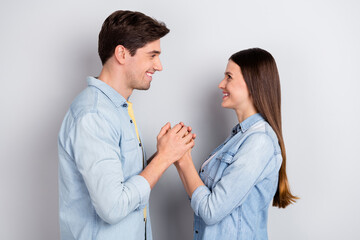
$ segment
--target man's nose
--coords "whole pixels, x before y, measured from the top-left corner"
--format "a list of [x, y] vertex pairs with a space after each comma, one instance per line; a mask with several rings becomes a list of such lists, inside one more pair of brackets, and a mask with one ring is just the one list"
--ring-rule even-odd
[[161, 62], [159, 58], [157, 59], [159, 60], [155, 61], [154, 66], [153, 66], [156, 71], [162, 71], [163, 68]]

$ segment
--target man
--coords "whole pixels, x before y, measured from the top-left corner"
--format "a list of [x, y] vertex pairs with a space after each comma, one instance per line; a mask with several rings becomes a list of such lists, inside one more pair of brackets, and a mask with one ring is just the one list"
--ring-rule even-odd
[[151, 190], [166, 169], [194, 145], [195, 135], [189, 133], [192, 129], [179, 123], [172, 128], [168, 122], [162, 129], [157, 138], [157, 152], [150, 163], [146, 164], [141, 140], [132, 109], [132, 103], [127, 101], [134, 89], [145, 90], [149, 89], [153, 74], [157, 71], [161, 71], [162, 67], [159, 57], [161, 52], [159, 39], [169, 32], [165, 25], [139, 12], [123, 11], [116, 11], [107, 18], [103, 24], [99, 37], [99, 53], [103, 66], [102, 70], [98, 78], [88, 77], [88, 87], [77, 96], [66, 115], [59, 134], [59, 209], [61, 239], [82, 239], [86, 240], [95, 239], [105, 240], [120, 239], [129, 240], [152, 239], [150, 220], [148, 214], [148, 201]]

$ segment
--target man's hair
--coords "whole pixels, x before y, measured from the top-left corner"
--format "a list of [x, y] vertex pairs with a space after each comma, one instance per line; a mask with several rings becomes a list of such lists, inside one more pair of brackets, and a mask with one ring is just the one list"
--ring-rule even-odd
[[99, 34], [98, 48], [98, 52], [103, 65], [104, 65], [109, 58], [114, 54], [115, 49], [118, 45], [122, 45], [129, 51], [131, 56], [135, 55], [138, 48], [142, 47], [149, 43], [159, 39], [166, 35], [170, 31], [165, 24], [154, 19], [140, 12], [118, 10], [111, 14], [104, 22], [101, 30]]

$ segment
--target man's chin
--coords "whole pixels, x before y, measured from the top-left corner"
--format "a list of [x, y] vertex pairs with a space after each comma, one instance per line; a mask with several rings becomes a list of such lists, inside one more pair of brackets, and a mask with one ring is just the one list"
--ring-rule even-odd
[[146, 86], [140, 86], [135, 88], [135, 89], [140, 90], [148, 90], [150, 88], [150, 84]]

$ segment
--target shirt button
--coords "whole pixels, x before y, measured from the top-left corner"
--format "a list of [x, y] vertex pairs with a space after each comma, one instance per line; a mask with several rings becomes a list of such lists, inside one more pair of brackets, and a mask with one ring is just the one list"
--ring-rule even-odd
[[201, 172], [204, 172], [204, 169], [202, 169]]
[[237, 131], [235, 130], [231, 131], [234, 133]]
[[130, 123], [133, 123], [132, 119], [131, 121], [130, 119]]
[[139, 147], [143, 146], [141, 145], [143, 144], [139, 143]]
[[121, 106], [126, 107], [127, 107], [127, 104], [125, 103]]
[[198, 231], [196, 229], [195, 233], [198, 234]]

